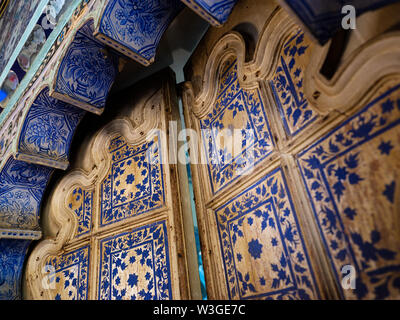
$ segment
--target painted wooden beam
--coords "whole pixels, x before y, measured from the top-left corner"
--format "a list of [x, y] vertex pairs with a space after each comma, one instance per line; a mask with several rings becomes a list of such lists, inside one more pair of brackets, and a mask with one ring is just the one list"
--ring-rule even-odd
[[115, 49], [124, 55], [133, 59], [143, 65], [147, 66], [153, 63], [156, 55], [157, 48], [162, 36], [172, 21], [183, 8], [183, 5], [177, 0], [145, 1], [111, 0], [108, 1], [100, 18], [95, 34], [96, 38], [105, 44]]
[[238, 0], [180, 0], [200, 16], [207, 21], [212, 25], [218, 27], [222, 25], [227, 21], [232, 10], [237, 1]]

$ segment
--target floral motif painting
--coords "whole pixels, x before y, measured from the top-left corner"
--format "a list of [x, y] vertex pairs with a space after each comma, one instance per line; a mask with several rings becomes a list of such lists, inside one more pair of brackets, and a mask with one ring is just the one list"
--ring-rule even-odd
[[[117, 57], [111, 53], [107, 53], [104, 45], [98, 42], [93, 36], [93, 22], [89, 22], [77, 32], [74, 40], [69, 47], [60, 65], [58, 72], [54, 90], [59, 94], [68, 96], [75, 105], [92, 112], [99, 112], [104, 109], [107, 97], [117, 73]], [[93, 111], [90, 107], [98, 109]]]
[[400, 297], [400, 221], [399, 210], [400, 136], [400, 85], [389, 90], [366, 106], [362, 110], [298, 155], [298, 162], [321, 234], [340, 288], [342, 266], [351, 265], [356, 269], [357, 278], [355, 290], [341, 290], [343, 297], [353, 299], [379, 299]]
[[184, 3], [212, 25], [219, 26], [223, 24], [227, 21], [232, 10], [237, 0], [182, 0], [183, 4]]
[[53, 169], [47, 167], [31, 164], [16, 160], [11, 156], [0, 173], [0, 227], [7, 228], [14, 228], [32, 230], [37, 230], [39, 227], [39, 210], [42, 196]]
[[90, 251], [89, 246], [85, 246], [72, 252], [49, 258], [46, 264], [48, 267], [49, 274], [46, 280], [53, 299], [58, 300], [86, 300], [88, 295], [89, 263]]
[[112, 156], [112, 165], [101, 185], [101, 216], [100, 223], [102, 226], [107, 225], [160, 208], [164, 205], [165, 197], [162, 159], [161, 158], [161, 140], [159, 136], [155, 136], [153, 140], [139, 145], [131, 145], [126, 142], [124, 138], [120, 136], [112, 140], [109, 151]]
[[91, 227], [93, 210], [93, 191], [84, 189], [80, 187], [76, 187], [71, 193], [68, 199], [68, 208], [73, 211], [77, 218], [78, 222], [78, 226], [76, 236], [81, 236], [86, 234], [91, 231]]
[[26, 240], [0, 239], [0, 300], [14, 300], [21, 299], [21, 284], [22, 272], [26, 254], [31, 240]]
[[[123, 54], [134, 53], [133, 57], [141, 63], [146, 65], [151, 63], [155, 56], [157, 47], [161, 37], [171, 22], [184, 6], [177, 0], [145, 0], [110, 0], [101, 19], [99, 31], [102, 36], [98, 38], [114, 47]], [[113, 41], [106, 40], [105, 36]]]
[[23, 154], [29, 157], [36, 158], [37, 162], [44, 162], [50, 160], [61, 163], [68, 163], [69, 148], [76, 128], [85, 113], [83, 110], [53, 98], [49, 96], [49, 89], [47, 88], [40, 93], [32, 104], [30, 109], [25, 119], [23, 127], [21, 131], [18, 150], [19, 154]]
[[307, 251], [299, 225], [297, 214], [293, 206], [284, 175], [281, 169], [277, 169], [272, 172], [215, 210], [215, 215], [218, 228], [220, 246], [224, 264], [225, 276], [229, 299], [317, 299], [319, 295], [315, 282]]
[[[220, 72], [217, 98], [212, 112], [200, 121], [204, 149], [207, 159], [208, 173], [212, 191], [214, 194], [227, 186], [239, 177], [248, 173], [262, 160], [269, 156], [274, 151], [274, 145], [265, 109], [259, 89], [245, 90], [240, 87], [237, 72], [237, 61], [232, 57], [226, 61], [221, 68]], [[221, 141], [220, 136], [229, 131], [232, 136], [239, 131], [239, 150], [232, 150], [228, 145]]]
[[290, 136], [295, 136], [304, 129], [316, 119], [317, 114], [311, 107], [304, 94], [304, 73], [306, 68], [310, 61], [310, 52], [312, 45], [304, 33], [299, 29], [290, 38], [283, 47], [277, 68], [274, 76], [270, 83], [286, 132]]
[[100, 242], [100, 254], [101, 256], [99, 278], [98, 300], [167, 300], [172, 299], [171, 278], [170, 271], [167, 226], [166, 220], [151, 224], [137, 228], [129, 232], [124, 233], [105, 239]]

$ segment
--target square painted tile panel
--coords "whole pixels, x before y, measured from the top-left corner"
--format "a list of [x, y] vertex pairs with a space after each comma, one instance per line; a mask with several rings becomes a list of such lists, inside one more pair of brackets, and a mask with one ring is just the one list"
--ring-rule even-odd
[[167, 227], [166, 221], [162, 221], [137, 228], [128, 232], [104, 239], [100, 243], [100, 264], [98, 292], [98, 299], [103, 300], [165, 300], [172, 299], [171, 279], [169, 259], [169, 253]]
[[161, 159], [161, 143], [160, 139], [157, 135], [152, 141], [144, 143], [140, 145], [131, 145], [127, 144], [123, 137], [117, 137], [111, 143], [109, 151], [112, 156], [112, 165], [105, 179], [101, 185], [101, 219], [100, 223], [102, 226], [107, 225], [160, 208], [164, 205], [165, 199], [165, 194], [163, 176], [163, 167]]
[[[274, 149], [274, 145], [260, 90], [256, 89], [250, 90], [245, 90], [240, 87], [237, 72], [237, 61], [232, 57], [221, 66], [218, 87], [217, 99], [212, 112], [200, 121], [203, 146], [207, 159], [209, 180], [214, 194], [226, 187], [242, 175], [250, 172], [253, 167], [272, 153]], [[230, 148], [227, 143], [223, 142], [222, 138], [227, 132], [240, 138], [233, 143], [234, 148]]]
[[400, 297], [400, 217], [399, 213], [400, 153], [400, 86], [397, 86], [373, 101], [357, 114], [298, 155], [298, 162], [320, 230], [327, 251], [337, 278], [338, 286], [341, 287], [342, 275], [341, 271], [343, 266], [350, 265], [355, 268], [357, 276], [356, 290], [342, 290], [342, 294], [348, 298], [382, 299], [388, 297]]
[[315, 284], [313, 272], [295, 211], [282, 170], [276, 169], [227, 203], [221, 206], [215, 211], [224, 266], [229, 299], [317, 299], [319, 294]]
[[[89, 260], [90, 254], [89, 246], [85, 246], [72, 252], [48, 259], [47, 264], [45, 265], [51, 266], [54, 270], [48, 268], [49, 273], [48, 282], [51, 294], [55, 300], [86, 300], [88, 296]], [[55, 274], [51, 274], [53, 270]], [[54, 289], [51, 288], [54, 284]]]

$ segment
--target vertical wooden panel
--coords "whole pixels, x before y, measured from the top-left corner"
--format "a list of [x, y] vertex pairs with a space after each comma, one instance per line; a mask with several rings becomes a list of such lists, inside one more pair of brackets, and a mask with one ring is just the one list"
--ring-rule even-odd
[[[255, 54], [249, 58], [247, 50], [247, 35], [230, 26], [223, 27], [224, 32], [210, 30], [186, 67], [188, 81], [185, 86], [185, 115], [187, 126], [202, 134], [201, 149], [209, 160], [203, 165], [192, 165], [209, 297], [228, 299], [316, 299], [323, 298], [366, 299], [395, 299], [399, 297], [400, 274], [398, 256], [400, 250], [399, 207], [398, 200], [400, 135], [397, 129], [400, 122], [399, 77], [388, 75], [389, 65], [397, 66], [395, 39], [396, 33], [387, 33], [354, 50], [354, 54], [345, 58], [332, 81], [322, 78], [317, 67], [322, 65], [326, 50], [311, 42], [307, 36], [280, 8], [264, 19], [264, 26], [258, 36]], [[239, 158], [227, 151], [228, 144], [221, 144], [216, 137], [222, 130], [250, 129], [254, 132], [253, 138], [242, 141]], [[235, 8], [230, 21], [233, 26], [251, 23], [243, 8]], [[245, 151], [251, 145], [253, 170], [239, 170]], [[356, 82], [351, 76], [368, 78], [367, 68], [359, 67], [364, 60], [373, 70], [374, 80]], [[315, 103], [322, 95], [327, 106], [327, 95], [339, 103], [325, 108]], [[349, 270], [341, 270], [345, 266], [354, 268], [355, 288], [348, 288]], [[344, 79], [348, 79], [346, 91], [340, 92]], [[346, 95], [351, 91], [350, 100], [346, 102]], [[320, 89], [309, 92], [309, 88], [316, 88]], [[260, 11], [265, 8], [257, 4]]]
[[[87, 171], [78, 163], [77, 167], [60, 180], [52, 194], [45, 214], [52, 223], [46, 233], [56, 235], [52, 240], [41, 242], [34, 250], [27, 265], [28, 287], [33, 298], [62, 299], [122, 299], [161, 300], [187, 298], [189, 294], [186, 256], [182, 223], [182, 215], [176, 167], [169, 163], [167, 122], [173, 109], [177, 108], [172, 87], [175, 83], [170, 71], [165, 71], [150, 79], [137, 89], [123, 95], [115, 102], [122, 108], [107, 124], [94, 134], [87, 146], [85, 163], [91, 170]], [[41, 282], [44, 278], [43, 267], [55, 272], [54, 279], [49, 288], [43, 288]]]

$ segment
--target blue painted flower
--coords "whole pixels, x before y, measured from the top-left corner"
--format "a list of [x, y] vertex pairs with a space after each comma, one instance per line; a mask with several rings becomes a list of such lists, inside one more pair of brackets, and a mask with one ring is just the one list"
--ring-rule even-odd
[[129, 174], [126, 179], [126, 183], [128, 184], [132, 184], [134, 182], [135, 178], [133, 174]]
[[389, 155], [392, 149], [394, 148], [392, 144], [391, 145], [391, 141], [386, 142], [382, 141], [382, 143], [378, 146], [380, 147], [378, 147], [381, 152], [382, 155]]
[[125, 37], [128, 41], [133, 42], [138, 45], [143, 45], [147, 38], [153, 38], [161, 21], [160, 20], [163, 16], [162, 12], [168, 10], [168, 7], [160, 5], [156, 7], [152, 1], [130, 0], [132, 1], [118, 0], [121, 9], [115, 10], [115, 17], [118, 21], [120, 26], [118, 32]]
[[263, 245], [257, 240], [259, 239], [251, 239], [253, 240], [248, 243], [248, 250], [251, 256], [255, 259], [261, 258], [262, 249]]
[[138, 276], [135, 274], [130, 274], [128, 280], [128, 285], [132, 287], [132, 288], [137, 285], [138, 281]]

